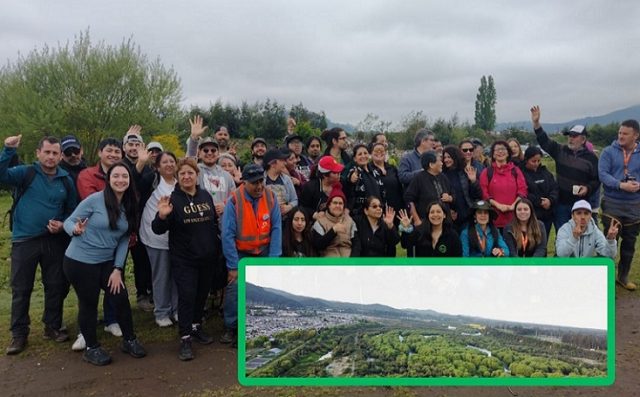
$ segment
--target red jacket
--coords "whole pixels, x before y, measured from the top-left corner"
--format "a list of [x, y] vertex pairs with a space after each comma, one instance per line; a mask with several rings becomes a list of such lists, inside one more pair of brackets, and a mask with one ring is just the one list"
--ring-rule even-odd
[[79, 199], [79, 200], [83, 200], [91, 194], [96, 192], [103, 191], [106, 186], [106, 176], [103, 172], [99, 162], [96, 166], [87, 168], [80, 172], [76, 183]]
[[[506, 165], [498, 168], [495, 162], [490, 165], [493, 169], [493, 174], [490, 182], [488, 177], [489, 167], [484, 169], [480, 175], [480, 184], [482, 191], [483, 199], [486, 200], [492, 199], [502, 204], [510, 205], [515, 201], [518, 196], [526, 198], [528, 193], [526, 181], [520, 169], [511, 162], [507, 162]], [[497, 210], [498, 216], [494, 223], [496, 227], [502, 228], [510, 222], [513, 216], [513, 211], [505, 213]]]

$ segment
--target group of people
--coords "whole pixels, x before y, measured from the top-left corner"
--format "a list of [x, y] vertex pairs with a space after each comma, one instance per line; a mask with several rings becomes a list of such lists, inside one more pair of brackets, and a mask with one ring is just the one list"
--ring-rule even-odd
[[[560, 144], [549, 137], [540, 125], [540, 108], [531, 108], [532, 124], [540, 147], [530, 146], [524, 151], [516, 140], [493, 142], [486, 158], [482, 142], [474, 138], [443, 147], [429, 129], [416, 132], [413, 148], [400, 159], [398, 167], [390, 163], [386, 135], [377, 133], [369, 143], [358, 143], [349, 150], [349, 136], [338, 127], [306, 140], [295, 134], [295, 121], [291, 120], [282, 147], [272, 147], [260, 137], [251, 142], [251, 161], [241, 165], [227, 129], [222, 126], [209, 138], [201, 116], [192, 118], [186, 158], [179, 159], [157, 142], [144, 143], [140, 126], [132, 126], [122, 139], [106, 138], [98, 146], [98, 165], [86, 167], [80, 142], [74, 136], [42, 138], [36, 151], [37, 161], [32, 165], [11, 166], [22, 136], [7, 137], [0, 159], [0, 182], [16, 186], [12, 218], [11, 286], [12, 290], [11, 327], [12, 339], [6, 354], [17, 354], [25, 349], [30, 329], [29, 304], [38, 263], [41, 267], [45, 289], [44, 336], [61, 343], [70, 338], [62, 322], [62, 306], [72, 284], [78, 299], [79, 335], [71, 348], [84, 351], [83, 359], [98, 366], [110, 363], [111, 355], [100, 347], [96, 334], [100, 290], [105, 292], [103, 311], [106, 331], [124, 338], [120, 350], [138, 359], [147, 353], [136, 337], [123, 272], [128, 252], [132, 256], [138, 308], [153, 312], [158, 327], [177, 325], [180, 340], [178, 356], [182, 361], [194, 359], [193, 341], [207, 345], [214, 341], [201, 327], [209, 294], [218, 292], [222, 298], [224, 330], [220, 343], [237, 344], [237, 281], [239, 260], [244, 257], [394, 257], [399, 243], [411, 257], [545, 257], [551, 227], [556, 229], [555, 253], [563, 257], [617, 256], [617, 238], [621, 239], [617, 283], [630, 291], [637, 287], [628, 277], [640, 224], [640, 159], [638, 121], [623, 121], [616, 140], [602, 151], [599, 159], [587, 143], [587, 128], [577, 125], [567, 131], [568, 144]], [[556, 177], [540, 163], [546, 152], [556, 161]], [[597, 227], [598, 207], [605, 233]]]

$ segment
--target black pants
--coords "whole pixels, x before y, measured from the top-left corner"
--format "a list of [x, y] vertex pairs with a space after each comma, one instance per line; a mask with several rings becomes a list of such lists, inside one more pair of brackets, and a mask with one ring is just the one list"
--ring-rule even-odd
[[65, 274], [74, 288], [78, 298], [78, 322], [80, 330], [86, 341], [87, 346], [91, 348], [99, 346], [96, 333], [98, 302], [101, 289], [105, 291], [105, 297], [109, 297], [116, 310], [117, 321], [121, 328], [125, 340], [131, 340], [135, 338], [131, 310], [126, 288], [121, 288], [119, 294], [112, 294], [107, 286], [109, 277], [113, 271], [113, 261], [96, 264], [88, 264], [74, 260], [65, 256], [63, 265]]
[[171, 260], [172, 273], [178, 289], [178, 318], [179, 332], [181, 337], [190, 335], [194, 323], [201, 323], [208, 294], [210, 290], [214, 265], [213, 261], [201, 262], [186, 261], [172, 255]]
[[[620, 242], [620, 257], [618, 265], [618, 280], [627, 281], [631, 265], [635, 251], [635, 245], [637, 237], [640, 232], [640, 223], [633, 223], [631, 224], [621, 225], [618, 235]], [[610, 226], [611, 218], [603, 213], [602, 220], [605, 236]]]
[[29, 314], [30, 300], [34, 285], [37, 266], [40, 264], [44, 291], [44, 310], [42, 320], [45, 325], [58, 330], [62, 325], [63, 309], [63, 304], [69, 290], [69, 284], [63, 272], [62, 263], [65, 251], [69, 240], [66, 235], [60, 234], [53, 235], [50, 234], [20, 242], [12, 243], [11, 260], [11, 283], [12, 291], [11, 314], [11, 332], [14, 337], [23, 336], [28, 336], [30, 331], [30, 319]]
[[130, 250], [134, 267], [134, 280], [136, 288], [136, 295], [139, 297], [152, 294], [152, 278], [150, 261], [144, 244], [138, 239], [135, 245]]

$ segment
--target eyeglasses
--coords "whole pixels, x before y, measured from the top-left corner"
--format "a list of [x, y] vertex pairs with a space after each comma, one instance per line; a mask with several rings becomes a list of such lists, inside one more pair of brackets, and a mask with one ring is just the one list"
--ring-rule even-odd
[[205, 149], [200, 149], [205, 153], [214, 153], [218, 151], [217, 149], [213, 148], [203, 148]]
[[80, 149], [78, 148], [71, 148], [67, 149], [63, 152], [65, 156], [78, 155], [80, 154]]
[[474, 148], [462, 148], [461, 151], [466, 153], [470, 153], [474, 151]]
[[574, 138], [579, 136], [583, 134], [576, 133], [572, 133], [568, 135], [569, 137]]
[[377, 204], [373, 204], [369, 206], [369, 208], [374, 209], [382, 208], [381, 205]]

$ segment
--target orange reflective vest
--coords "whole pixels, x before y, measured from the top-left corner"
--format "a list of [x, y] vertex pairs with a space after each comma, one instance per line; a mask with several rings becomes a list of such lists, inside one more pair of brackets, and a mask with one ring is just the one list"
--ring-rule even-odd
[[270, 214], [274, 204], [274, 199], [273, 194], [270, 190], [265, 188], [264, 193], [258, 201], [257, 213], [255, 213], [251, 202], [245, 198], [245, 191], [244, 184], [233, 192], [231, 199], [235, 206], [237, 223], [236, 232], [236, 246], [238, 251], [247, 253], [251, 255], [258, 255], [268, 247], [270, 242], [271, 222], [271, 218]]

